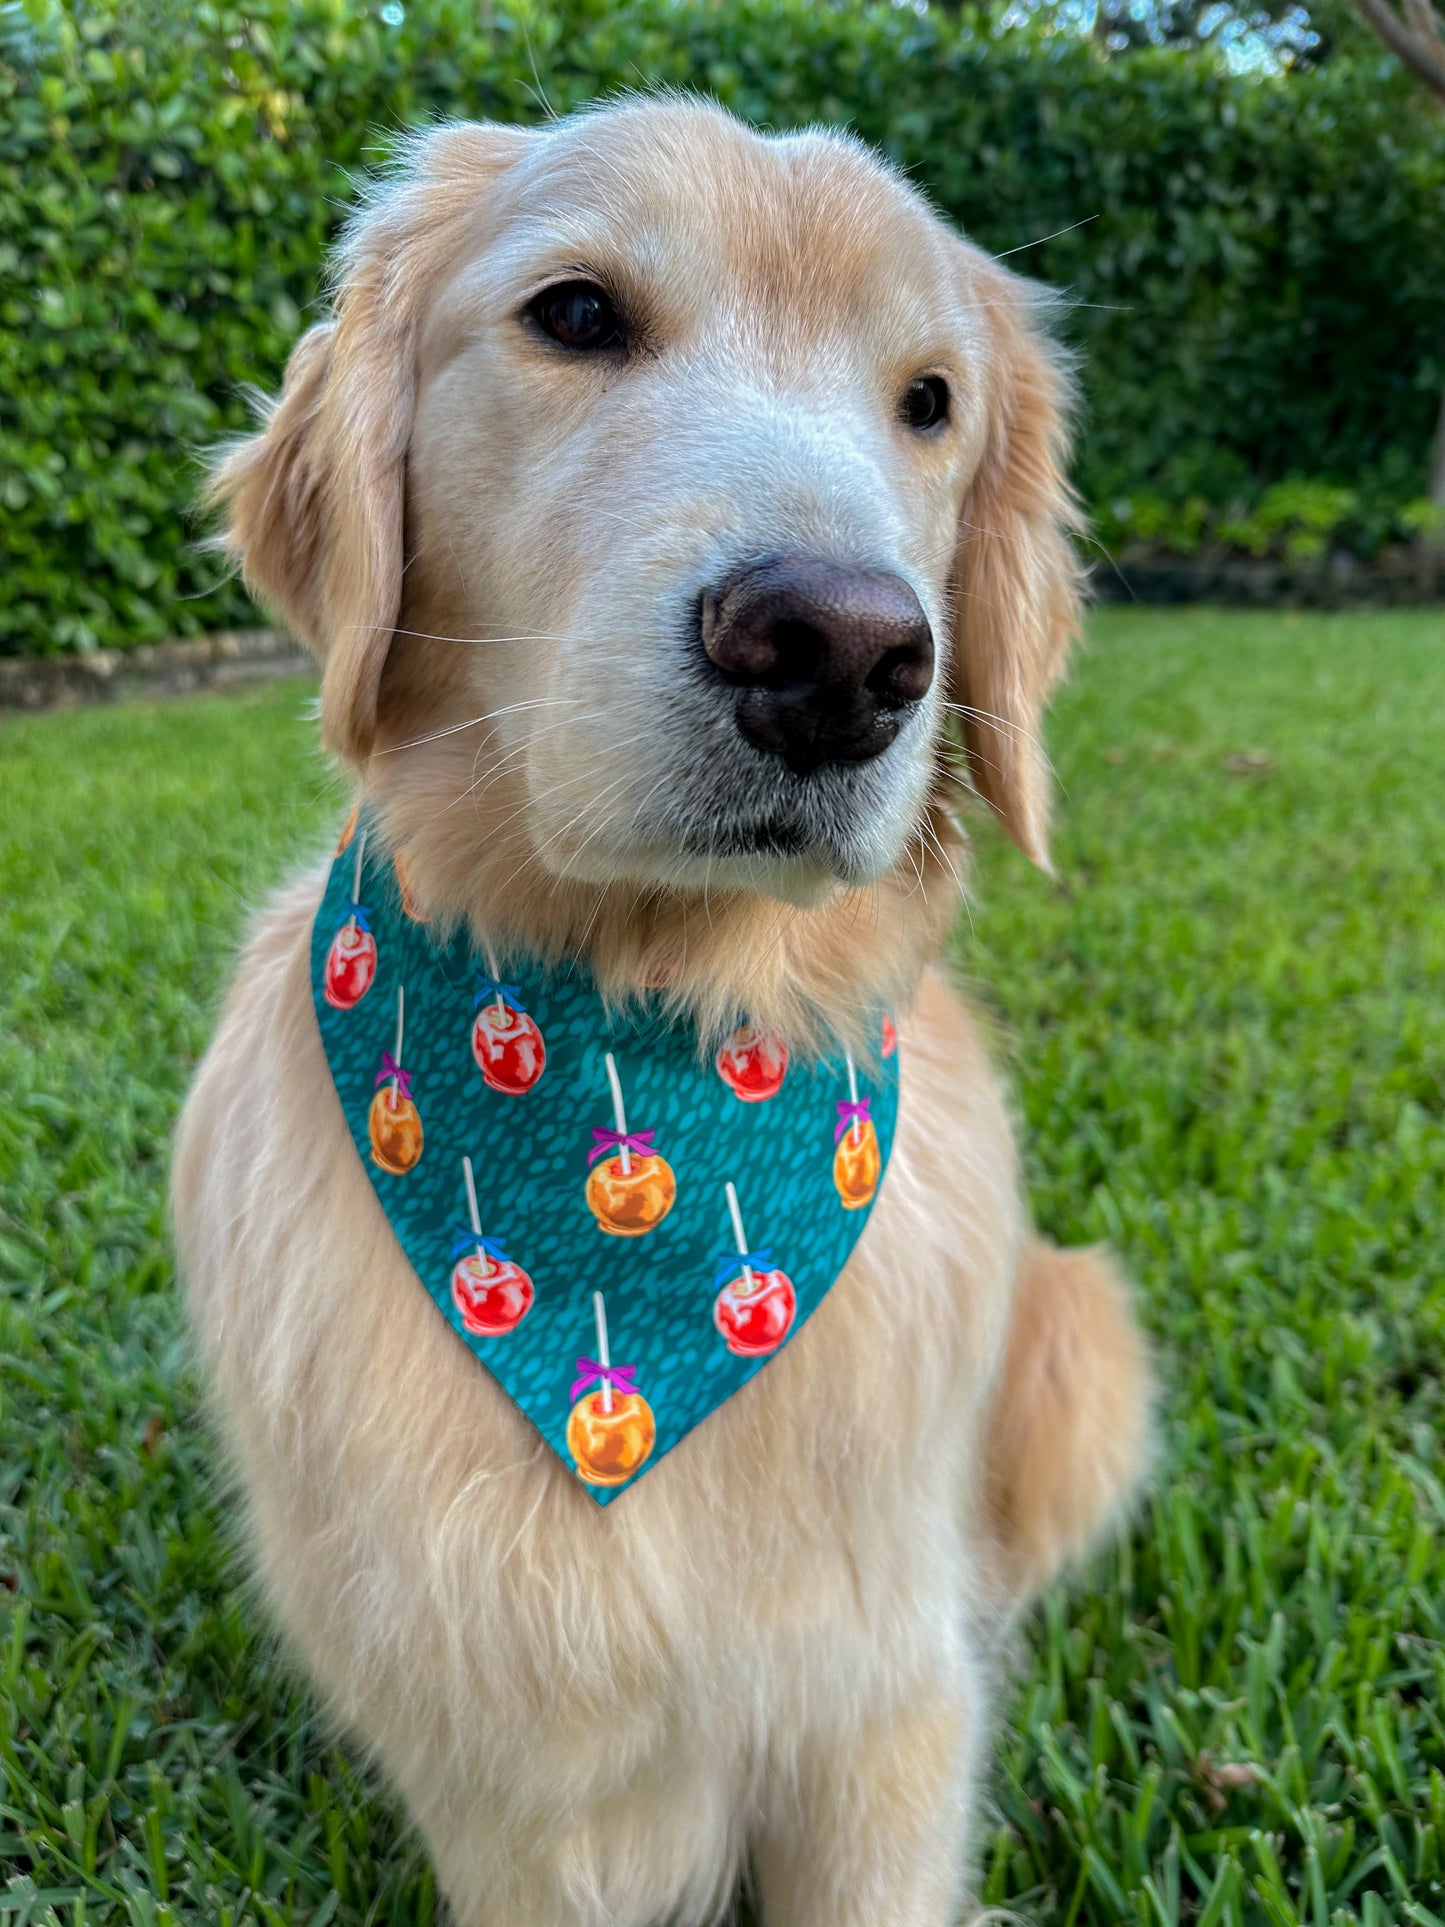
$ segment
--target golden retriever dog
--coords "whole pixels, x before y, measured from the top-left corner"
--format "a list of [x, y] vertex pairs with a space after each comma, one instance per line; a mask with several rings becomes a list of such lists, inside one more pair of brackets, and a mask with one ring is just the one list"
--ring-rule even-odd
[[212, 491], [247, 581], [318, 655], [324, 743], [353, 769], [383, 848], [405, 851], [415, 899], [486, 953], [585, 959], [606, 998], [654, 994], [707, 1045], [741, 1008], [800, 1053], [850, 1037], [881, 1003], [897, 1011], [904, 1071], [894, 1155], [867, 1231], [805, 1331], [611, 1506], [600, 1509], [429, 1303], [376, 1201], [332, 1088], [312, 1005], [308, 945], [324, 864], [283, 889], [252, 935], [179, 1129], [173, 1214], [190, 1304], [274, 1612], [328, 1705], [401, 1792], [460, 1927], [630, 1927], [720, 1919], [746, 1877], [766, 1927], [945, 1927], [968, 1902], [970, 1837], [1004, 1628], [1037, 1588], [1116, 1519], [1147, 1458], [1148, 1370], [1125, 1290], [1105, 1254], [1056, 1251], [1031, 1233], [1005, 1101], [976, 1024], [937, 969], [966, 861], [959, 806], [980, 797], [1030, 859], [1047, 863], [1047, 768], [1038, 728], [1078, 613], [1061, 377], [1029, 286], [947, 229], [912, 188], [853, 139], [824, 131], [764, 138], [710, 105], [670, 98], [625, 102], [542, 128], [446, 125], [417, 136], [356, 216], [340, 254], [333, 314], [303, 336], [259, 432], [224, 453]]

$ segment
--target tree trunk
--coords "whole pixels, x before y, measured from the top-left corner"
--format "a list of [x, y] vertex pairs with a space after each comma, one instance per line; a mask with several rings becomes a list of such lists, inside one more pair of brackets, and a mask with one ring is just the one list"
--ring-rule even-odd
[[1440, 101], [1445, 104], [1445, 37], [1441, 33], [1439, 21], [1429, 0], [1405, 0], [1406, 19], [1395, 13], [1388, 0], [1355, 0], [1357, 10], [1365, 21], [1401, 62], [1429, 86]]

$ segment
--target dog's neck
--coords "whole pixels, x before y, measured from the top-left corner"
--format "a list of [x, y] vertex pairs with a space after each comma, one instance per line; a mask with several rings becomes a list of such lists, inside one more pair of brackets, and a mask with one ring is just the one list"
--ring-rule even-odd
[[708, 1038], [727, 1031], [742, 1009], [758, 1027], [779, 1032], [798, 1050], [860, 1039], [880, 1004], [900, 1010], [910, 1004], [923, 969], [939, 953], [958, 908], [966, 862], [966, 839], [947, 808], [935, 801], [901, 861], [868, 888], [842, 888], [821, 906], [805, 908], [746, 890], [706, 891], [625, 882], [589, 883], [558, 876], [544, 867], [526, 829], [527, 811], [519, 780], [497, 783], [480, 803], [441, 758], [413, 762], [405, 754], [374, 757], [363, 775], [363, 792], [381, 839], [390, 850], [404, 852], [410, 888], [418, 905], [440, 930], [469, 925], [480, 953], [497, 959], [523, 952], [550, 962], [584, 959], [605, 999], [621, 1003], [645, 990], [660, 991], [676, 1015]]

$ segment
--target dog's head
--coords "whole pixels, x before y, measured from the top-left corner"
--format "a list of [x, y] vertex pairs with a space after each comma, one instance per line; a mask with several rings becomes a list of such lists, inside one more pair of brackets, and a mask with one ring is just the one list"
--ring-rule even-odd
[[926, 880], [961, 737], [972, 782], [1032, 858], [1046, 861], [1047, 782], [1037, 725], [1077, 614], [1058, 366], [1038, 333], [1030, 288], [949, 231], [911, 188], [851, 139], [819, 133], [765, 139], [706, 105], [670, 100], [617, 105], [537, 132], [459, 124], [420, 136], [354, 223], [341, 254], [335, 316], [303, 337], [263, 432], [228, 452], [213, 483], [248, 581], [324, 659], [323, 726], [329, 745], [364, 766], [430, 895], [463, 912], [484, 873], [494, 919], [522, 896], [592, 908], [645, 898], [675, 918], [690, 901], [825, 903], [890, 875]]

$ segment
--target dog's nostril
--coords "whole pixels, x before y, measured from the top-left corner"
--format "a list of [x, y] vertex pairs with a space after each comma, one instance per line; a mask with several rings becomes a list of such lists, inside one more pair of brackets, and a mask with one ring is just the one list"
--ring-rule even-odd
[[859, 760], [879, 754], [897, 736], [903, 710], [922, 699], [932, 682], [934, 655], [930, 626], [914, 591], [900, 576], [801, 557], [785, 557], [745, 573], [719, 593], [702, 596], [700, 635], [708, 659], [740, 692], [736, 713], [740, 730], [755, 746], [782, 755], [795, 770], [809, 770], [828, 760]]
[[931, 646], [926, 652], [911, 643], [891, 649], [869, 673], [864, 686], [886, 707], [902, 707], [922, 699], [932, 682], [932, 657]]

